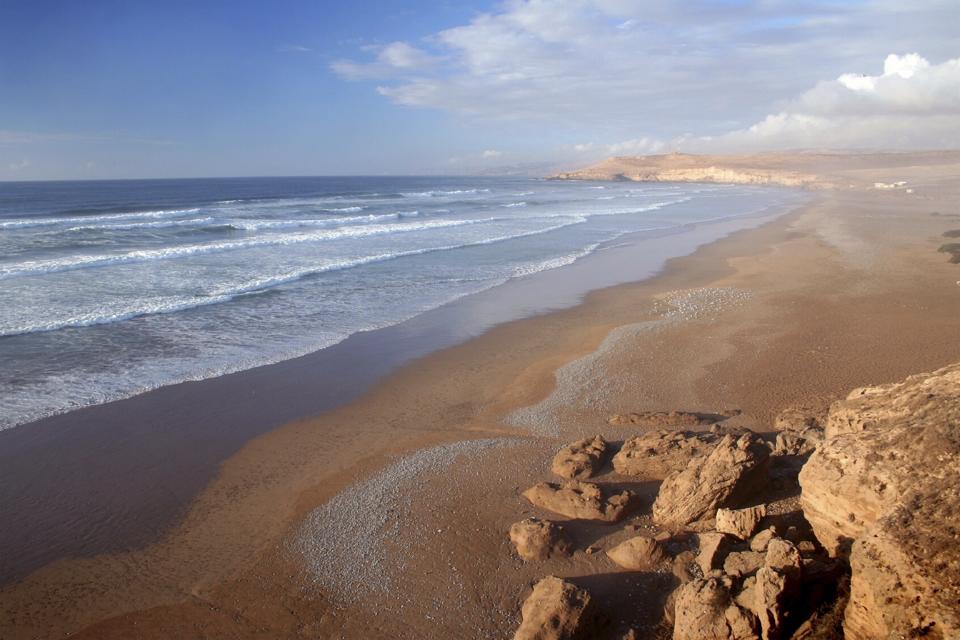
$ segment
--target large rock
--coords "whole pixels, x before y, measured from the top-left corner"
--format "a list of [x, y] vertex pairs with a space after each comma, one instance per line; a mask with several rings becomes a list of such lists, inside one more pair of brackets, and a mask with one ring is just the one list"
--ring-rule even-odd
[[751, 575], [764, 565], [765, 556], [762, 552], [746, 551], [730, 552], [726, 557], [723, 564], [723, 571], [728, 575], [735, 577], [740, 577]]
[[571, 545], [564, 535], [561, 527], [552, 522], [535, 518], [528, 518], [512, 525], [509, 532], [510, 541], [514, 544], [518, 554], [524, 561], [543, 560], [553, 556], [565, 556], [570, 554]]
[[960, 637], [960, 524], [960, 404], [960, 363], [929, 374], [913, 376], [900, 383], [861, 389], [832, 406], [827, 423], [827, 437], [800, 472], [801, 506], [819, 541], [832, 554], [851, 555], [851, 594], [844, 622], [848, 639], [926, 636], [936, 638]]
[[723, 558], [728, 550], [731, 540], [725, 534], [717, 532], [705, 532], [698, 535], [698, 550], [697, 563], [704, 575], [705, 575], [722, 565]]
[[733, 582], [728, 576], [692, 580], [679, 588], [676, 593], [674, 609], [674, 621], [673, 640], [753, 640], [757, 638], [755, 618], [734, 602], [731, 593]]
[[854, 433], [872, 429], [908, 424], [915, 429], [945, 423], [960, 424], [960, 404], [957, 400], [960, 389], [960, 362], [934, 372], [911, 376], [898, 383], [854, 389], [845, 400], [836, 402], [831, 406], [824, 435], [828, 438], [845, 433]]
[[718, 507], [734, 503], [758, 488], [766, 478], [770, 448], [754, 434], [746, 434], [738, 437], [726, 434], [709, 456], [692, 459], [684, 470], [667, 477], [662, 484], [653, 508], [654, 521], [664, 526], [681, 527], [700, 520], [713, 518]]
[[761, 520], [766, 516], [766, 505], [760, 505], [748, 508], [731, 510], [722, 508], [718, 509], [716, 516], [716, 525], [717, 531], [730, 534], [742, 540], [750, 538]]
[[587, 637], [592, 624], [591, 597], [587, 591], [557, 577], [549, 576], [539, 581], [523, 604], [521, 609], [522, 623], [515, 633], [514, 640], [568, 640]]
[[662, 546], [656, 539], [641, 535], [629, 539], [607, 551], [608, 557], [621, 567], [629, 570], [640, 571], [645, 571], [653, 569], [663, 562], [666, 556]]
[[684, 469], [692, 458], [705, 455], [711, 451], [717, 439], [714, 435], [707, 433], [698, 433], [679, 431], [656, 430], [626, 440], [619, 452], [612, 459], [614, 469], [621, 474], [657, 479], [661, 479], [670, 474]]
[[615, 522], [622, 518], [630, 504], [632, 495], [626, 491], [606, 497], [598, 485], [574, 480], [558, 485], [553, 483], [541, 482], [522, 493], [532, 504], [572, 519], [595, 520], [607, 522]]
[[658, 428], [663, 427], [689, 427], [710, 425], [726, 419], [732, 415], [738, 415], [739, 411], [716, 414], [682, 411], [671, 411], [667, 412], [655, 411], [642, 412], [625, 414], [616, 414], [610, 417], [608, 421], [610, 425], [633, 425]]
[[567, 479], [587, 479], [593, 476], [600, 470], [607, 447], [607, 443], [600, 435], [590, 438], [586, 438], [573, 443], [562, 448], [555, 456], [552, 463], [552, 470], [554, 474]]
[[820, 413], [813, 409], [805, 407], [793, 407], [784, 410], [775, 418], [774, 425], [774, 429], [778, 431], [790, 431], [801, 432], [811, 428], [822, 428], [822, 419]]

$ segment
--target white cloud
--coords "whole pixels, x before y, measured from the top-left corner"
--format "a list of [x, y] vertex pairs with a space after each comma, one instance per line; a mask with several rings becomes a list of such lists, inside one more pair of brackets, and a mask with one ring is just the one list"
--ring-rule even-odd
[[402, 73], [428, 69], [436, 62], [437, 58], [418, 48], [407, 43], [398, 41], [382, 46], [370, 48], [377, 52], [375, 61], [367, 63], [359, 63], [348, 60], [338, 60], [331, 63], [331, 68], [338, 74], [347, 79], [356, 80], [391, 77], [398, 73]]
[[8, 164], [8, 170], [15, 172], [23, 169], [28, 167], [32, 164], [29, 159], [23, 159], [16, 162], [12, 162]]
[[288, 44], [277, 47], [277, 51], [283, 53], [304, 53], [312, 51], [312, 49], [308, 47], [302, 45], [296, 44]]
[[[370, 50], [373, 60], [337, 60], [331, 68], [345, 79], [377, 81], [376, 91], [397, 104], [449, 111], [475, 122], [547, 125], [554, 131], [576, 131], [594, 140], [629, 139], [610, 146], [613, 153], [654, 153], [679, 139], [688, 144], [727, 140], [724, 132], [736, 131], [753, 140], [806, 140], [818, 137], [799, 133], [830, 129], [838, 109], [879, 119], [892, 109], [925, 112], [936, 121], [950, 115], [926, 108], [926, 102], [943, 105], [942, 83], [930, 74], [943, 73], [941, 61], [956, 56], [956, 0], [868, 0], [859, 3], [766, 1], [751, 3], [719, 3], [709, 0], [671, 0], [654, 3], [637, 0], [507, 0], [492, 11], [476, 15], [469, 22], [433, 33], [416, 43], [396, 42]], [[933, 65], [914, 55], [890, 57], [879, 76], [839, 75], [845, 71], [866, 69], [891, 51], [915, 51], [921, 48]], [[855, 126], [847, 137], [860, 138], [863, 127]], [[923, 130], [941, 126], [932, 121], [918, 124]], [[822, 78], [839, 76], [839, 80], [817, 84]], [[875, 131], [883, 123], [874, 122], [868, 128]]]
[[497, 158], [503, 155], [502, 151], [491, 149], [489, 149], [482, 152], [482, 158], [486, 159]]
[[960, 57], [933, 65], [915, 52], [904, 55], [891, 54], [886, 58], [881, 75], [842, 74], [835, 80], [820, 83], [794, 100], [783, 109], [746, 128], [707, 140], [701, 138], [700, 145], [722, 148], [848, 147], [960, 147]]

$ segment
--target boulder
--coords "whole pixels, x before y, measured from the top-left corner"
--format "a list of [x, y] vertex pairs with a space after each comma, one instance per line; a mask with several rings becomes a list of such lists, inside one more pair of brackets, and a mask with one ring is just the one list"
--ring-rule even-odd
[[591, 597], [587, 591], [557, 577], [549, 576], [539, 581], [534, 587], [532, 592], [524, 602], [521, 609], [522, 623], [515, 633], [514, 640], [568, 640], [587, 637], [593, 622], [592, 617]]
[[759, 620], [762, 640], [772, 640], [779, 638], [784, 620], [784, 603], [787, 591], [787, 577], [774, 569], [764, 566], [757, 571], [754, 582], [744, 591], [742, 600], [749, 603], [749, 608]]
[[661, 479], [672, 473], [684, 469], [693, 458], [705, 455], [711, 451], [717, 439], [713, 434], [678, 431], [656, 430], [626, 440], [618, 453], [612, 459], [614, 469], [620, 474]]
[[960, 403], [956, 402], [960, 380], [960, 362], [934, 372], [911, 376], [898, 383], [854, 389], [845, 400], [836, 402], [831, 406], [827, 420], [825, 434], [827, 438], [846, 433], [855, 433], [871, 429], [896, 426], [908, 423], [916, 430], [945, 422], [955, 424], [960, 423]]
[[748, 551], [730, 552], [726, 557], [723, 564], [723, 572], [734, 577], [743, 577], [755, 573], [758, 569], [764, 565], [765, 554], [761, 552]]
[[783, 431], [777, 434], [774, 452], [778, 455], [786, 455], [803, 456], [812, 453], [818, 444], [823, 441], [824, 435], [823, 429], [816, 427], [812, 427], [801, 431]]
[[776, 531], [774, 527], [771, 527], [756, 534], [750, 541], [750, 550], [761, 552], [766, 551], [768, 544], [776, 535]]
[[728, 576], [692, 580], [679, 588], [676, 592], [674, 611], [674, 621], [673, 640], [751, 640], [757, 638], [755, 619], [734, 602], [731, 595], [732, 581]]
[[722, 561], [731, 541], [725, 534], [716, 532], [706, 532], [698, 535], [699, 552], [697, 558], [697, 563], [701, 569], [702, 573], [705, 575], [722, 565]]
[[619, 566], [628, 570], [645, 571], [655, 568], [665, 560], [666, 554], [661, 544], [655, 539], [642, 535], [631, 538], [607, 551], [608, 557]]
[[815, 410], [807, 407], [794, 407], [785, 410], [778, 414], [774, 422], [774, 429], [777, 431], [785, 431], [802, 432], [810, 428], [822, 428], [821, 419], [821, 414]]
[[649, 411], [624, 414], [615, 414], [608, 419], [609, 424], [618, 426], [627, 425], [634, 425], [657, 428], [666, 427], [689, 427], [710, 425], [726, 419], [732, 415], [738, 415], [738, 411], [727, 412], [716, 414], [681, 411]]
[[533, 504], [571, 519], [596, 520], [606, 522], [615, 522], [622, 518], [630, 503], [632, 495], [626, 491], [605, 497], [598, 485], [576, 480], [571, 480], [559, 485], [553, 483], [541, 482], [524, 492], [523, 496]]
[[714, 517], [717, 508], [740, 500], [763, 484], [766, 477], [770, 448], [754, 434], [746, 434], [738, 437], [725, 435], [708, 456], [693, 459], [684, 470], [669, 476], [663, 482], [653, 507], [654, 521], [664, 526], [680, 528], [694, 522]]
[[511, 541], [515, 546], [518, 554], [524, 561], [539, 560], [544, 560], [550, 557], [569, 555], [571, 548], [569, 541], [565, 537], [561, 527], [552, 522], [535, 518], [529, 518], [511, 525], [509, 535]]
[[800, 472], [801, 506], [819, 542], [832, 555], [849, 556], [852, 575], [844, 626], [847, 639], [897, 637], [960, 637], [960, 524], [960, 448], [960, 363], [926, 374], [911, 376], [901, 383], [858, 389], [830, 408], [825, 439]]
[[602, 466], [603, 458], [607, 448], [607, 443], [600, 435], [590, 438], [586, 438], [573, 443], [562, 448], [555, 456], [552, 463], [552, 470], [554, 474], [567, 479], [587, 479], [596, 474]]
[[716, 521], [716, 527], [718, 531], [730, 534], [742, 540], [750, 538], [759, 523], [766, 515], [766, 505], [760, 505], [754, 507], [733, 510], [721, 508], [717, 510]]

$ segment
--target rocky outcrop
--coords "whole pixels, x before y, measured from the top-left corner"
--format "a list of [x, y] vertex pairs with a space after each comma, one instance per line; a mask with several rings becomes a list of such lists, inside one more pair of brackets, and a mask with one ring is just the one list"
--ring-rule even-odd
[[701, 520], [713, 518], [718, 507], [734, 503], [748, 495], [766, 478], [766, 466], [770, 453], [769, 447], [754, 434], [747, 434], [737, 437], [725, 435], [708, 456], [693, 459], [683, 471], [670, 475], [664, 480], [653, 507], [654, 521], [664, 526], [679, 528]]
[[626, 491], [606, 497], [598, 485], [576, 480], [572, 480], [559, 485], [553, 483], [541, 482], [524, 492], [523, 496], [533, 504], [571, 519], [594, 520], [608, 522], [615, 522], [622, 518], [630, 504], [632, 496]]
[[851, 570], [851, 592], [844, 623], [847, 639], [926, 636], [940, 639], [960, 636], [960, 505], [960, 364], [928, 374], [913, 376], [900, 383], [859, 389], [831, 407], [825, 439], [800, 472], [801, 506], [819, 541], [832, 554], [849, 555]]
[[828, 415], [825, 434], [827, 438], [846, 433], [855, 433], [867, 430], [904, 426], [919, 429], [945, 424], [960, 424], [960, 364], [955, 364], [928, 374], [913, 375], [898, 383], [854, 389], [846, 399], [833, 404]]
[[679, 431], [656, 430], [626, 440], [620, 450], [613, 458], [612, 463], [615, 470], [620, 474], [657, 479], [661, 479], [670, 474], [684, 469], [693, 458], [705, 455], [711, 451], [718, 438], [710, 434]]
[[766, 516], [766, 509], [765, 504], [743, 509], [718, 509], [716, 516], [716, 527], [717, 531], [730, 534], [742, 540], [750, 538], [761, 520]]
[[571, 640], [588, 637], [592, 621], [591, 597], [587, 591], [557, 577], [550, 576], [541, 580], [534, 586], [533, 591], [524, 602], [521, 609], [522, 623], [515, 633], [514, 640]]
[[597, 473], [601, 467], [608, 443], [599, 435], [591, 438], [586, 438], [573, 443], [562, 448], [555, 456], [552, 463], [552, 470], [554, 474], [567, 479], [588, 479]]
[[560, 526], [552, 522], [535, 518], [528, 518], [512, 525], [509, 532], [510, 541], [514, 544], [519, 556], [525, 561], [542, 560], [553, 557], [570, 555], [571, 546]]
[[666, 554], [661, 544], [655, 539], [642, 535], [631, 538], [607, 551], [608, 557], [619, 566], [626, 569], [636, 571], [646, 571], [655, 568], [666, 559]]

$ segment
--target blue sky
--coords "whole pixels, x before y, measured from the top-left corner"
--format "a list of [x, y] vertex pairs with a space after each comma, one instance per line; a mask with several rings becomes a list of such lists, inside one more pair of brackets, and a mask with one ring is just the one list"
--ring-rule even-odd
[[[805, 146], [831, 140], [830, 126], [851, 130], [833, 116], [854, 104], [889, 131], [893, 114], [903, 112], [903, 93], [933, 91], [936, 114], [938, 129], [918, 133], [917, 121], [930, 122], [930, 113], [914, 113], [914, 123], [900, 122], [899, 138], [880, 139], [881, 146], [931, 146], [955, 123], [956, 106], [948, 97], [954, 88], [958, 14], [955, 2], [889, 3], [576, 0], [488, 2], [181, 2], [0, 0], [0, 179], [17, 179], [393, 173], [461, 173], [523, 163], [577, 163], [612, 153], [643, 153], [671, 149]], [[836, 81], [844, 72], [880, 78], [867, 97]], [[905, 71], [883, 75], [886, 57], [918, 53], [924, 61]], [[851, 147], [876, 139], [876, 127], [846, 142]]]

